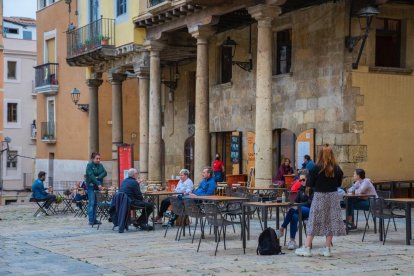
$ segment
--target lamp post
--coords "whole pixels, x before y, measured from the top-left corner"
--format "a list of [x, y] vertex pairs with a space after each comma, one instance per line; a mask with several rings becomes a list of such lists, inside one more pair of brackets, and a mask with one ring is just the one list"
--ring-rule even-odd
[[69, 93], [71, 94], [71, 98], [73, 102], [78, 108], [80, 110], [84, 112], [88, 112], [89, 110], [89, 105], [87, 104], [78, 104], [80, 97], [80, 90], [76, 88], [75, 88]]

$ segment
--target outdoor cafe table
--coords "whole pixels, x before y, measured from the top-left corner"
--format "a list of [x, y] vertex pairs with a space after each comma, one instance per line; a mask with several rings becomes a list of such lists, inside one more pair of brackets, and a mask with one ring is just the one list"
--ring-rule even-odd
[[[365, 194], [357, 193], [353, 194], [347, 193], [342, 197], [344, 198], [345, 206], [345, 212], [347, 212], [349, 203], [349, 198], [360, 198], [362, 199], [370, 197], [375, 197], [375, 195]], [[374, 220], [374, 231], [376, 234], [376, 224]], [[346, 228], [346, 234], [350, 233], [349, 232], [349, 230], [347, 226]], [[347, 217], [346, 218], [347, 220]]]
[[[262, 216], [264, 228], [266, 230], [267, 226], [268, 209], [272, 208], [276, 208], [276, 228], [279, 228], [279, 208], [283, 208], [295, 206], [301, 206], [302, 203], [278, 202], [272, 202], [269, 201], [265, 202], [249, 202], [243, 203], [242, 210], [242, 230], [243, 248], [244, 254], [246, 247], [246, 208], [260, 208], [262, 211]], [[299, 247], [302, 246], [302, 223], [303, 225], [302, 216], [302, 208], [298, 208], [299, 226]], [[248, 239], [250, 239], [250, 229], [247, 229], [248, 233]]]
[[[156, 190], [158, 191], [147, 191], [143, 194], [146, 196], [150, 197], [152, 202], [156, 203], [154, 199], [156, 198], [157, 206], [158, 209], [160, 205], [160, 196], [170, 196], [182, 194], [183, 193], [180, 193], [169, 191], [164, 190], [160, 191]], [[154, 231], [155, 229], [155, 209], [152, 213], [152, 224]]]
[[[412, 238], [411, 218], [411, 211], [412, 205], [414, 202], [414, 198], [391, 198], [389, 199], [385, 199], [385, 201], [396, 203], [403, 203], [405, 204], [405, 208], [406, 228], [406, 245], [410, 245], [410, 242]], [[384, 230], [380, 228], [380, 232]], [[382, 233], [380, 233], [380, 237], [382, 237]]]

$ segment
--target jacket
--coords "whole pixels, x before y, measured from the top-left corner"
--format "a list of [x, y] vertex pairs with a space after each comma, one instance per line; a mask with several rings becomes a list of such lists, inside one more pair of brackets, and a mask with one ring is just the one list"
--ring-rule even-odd
[[45, 190], [47, 188], [44, 188], [43, 181], [39, 180], [41, 179], [37, 179], [33, 182], [32, 187], [32, 198], [39, 199], [44, 199], [46, 198], [48, 194]]
[[309, 196], [305, 194], [306, 186], [301, 186], [299, 190], [295, 199], [295, 202], [298, 203], [307, 203], [303, 206], [310, 207], [311, 205], [312, 200], [313, 198], [313, 192], [311, 188], [310, 191]]
[[216, 184], [214, 177], [210, 177], [208, 180], [204, 179], [200, 182], [199, 187], [195, 190], [192, 193], [198, 196], [208, 196], [213, 195], [215, 194]]
[[139, 182], [134, 178], [130, 177], [127, 177], [121, 184], [121, 188], [120, 186], [119, 192], [125, 193], [131, 201], [136, 200], [142, 201], [144, 200], [139, 186]]
[[102, 185], [103, 178], [107, 176], [107, 173], [105, 169], [102, 164], [96, 164], [92, 161], [88, 163], [86, 169], [86, 178], [85, 180], [87, 184]]
[[111, 206], [109, 210], [110, 215], [112, 223], [114, 224], [114, 227], [119, 227], [118, 230], [119, 233], [123, 233], [125, 229], [128, 230], [128, 226], [130, 218], [130, 208], [131, 202], [127, 195], [125, 193], [119, 192], [113, 196], [111, 203]]

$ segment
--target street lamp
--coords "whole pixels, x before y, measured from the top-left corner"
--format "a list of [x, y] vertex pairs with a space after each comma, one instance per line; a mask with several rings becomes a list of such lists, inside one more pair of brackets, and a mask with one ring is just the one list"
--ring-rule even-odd
[[[354, 47], [355, 47], [361, 39], [362, 41], [358, 54], [356, 62], [352, 63], [352, 69], [357, 69], [366, 41], [367, 40], [371, 24], [373, 20], [374, 16], [378, 15], [379, 11], [375, 7], [369, 6], [364, 7], [358, 12], [354, 15], [352, 14], [353, 10], [352, 5], [349, 18], [349, 35], [345, 38], [345, 42], [347, 49], [348, 47], [349, 52], [353, 52]], [[365, 31], [363, 35], [357, 36], [351, 36], [352, 17], [356, 15], [359, 20], [360, 29]]]
[[0, 190], [2, 194], [3, 188], [3, 153], [6, 152], [4, 151], [9, 152], [9, 142], [10, 144], [12, 140], [10, 137], [6, 136], [3, 141], [0, 142], [1, 143], [0, 152]]
[[89, 108], [89, 104], [78, 104], [80, 97], [80, 90], [76, 88], [75, 88], [70, 92], [73, 103], [78, 107], [78, 109], [84, 112], [88, 112]]
[[[252, 47], [251, 46], [251, 24], [249, 27], [249, 46], [248, 61], [236, 61], [232, 60], [232, 65], [236, 65], [240, 67], [242, 69], [246, 71], [251, 72], [253, 68], [252, 56], [251, 51]], [[236, 50], [237, 44], [238, 46], [237, 42], [229, 37], [227, 37], [227, 39], [222, 43], [222, 47], [224, 47], [231, 48], [232, 54], [232, 59], [234, 58]]]

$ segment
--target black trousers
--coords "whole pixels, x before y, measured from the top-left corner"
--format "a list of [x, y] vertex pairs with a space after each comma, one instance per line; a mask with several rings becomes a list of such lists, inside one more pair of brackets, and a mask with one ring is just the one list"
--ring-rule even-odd
[[141, 213], [141, 215], [137, 220], [137, 224], [147, 224], [148, 222], [148, 218], [152, 212], [153, 212], [154, 208], [153, 204], [145, 201], [136, 200], [132, 200], [131, 204], [131, 208], [144, 208]]
[[161, 219], [163, 216], [163, 215], [167, 210], [171, 203], [170, 202], [170, 198], [166, 197], [168, 198], [165, 198], [165, 199], [161, 201], [160, 207], [158, 211], [158, 215]]

